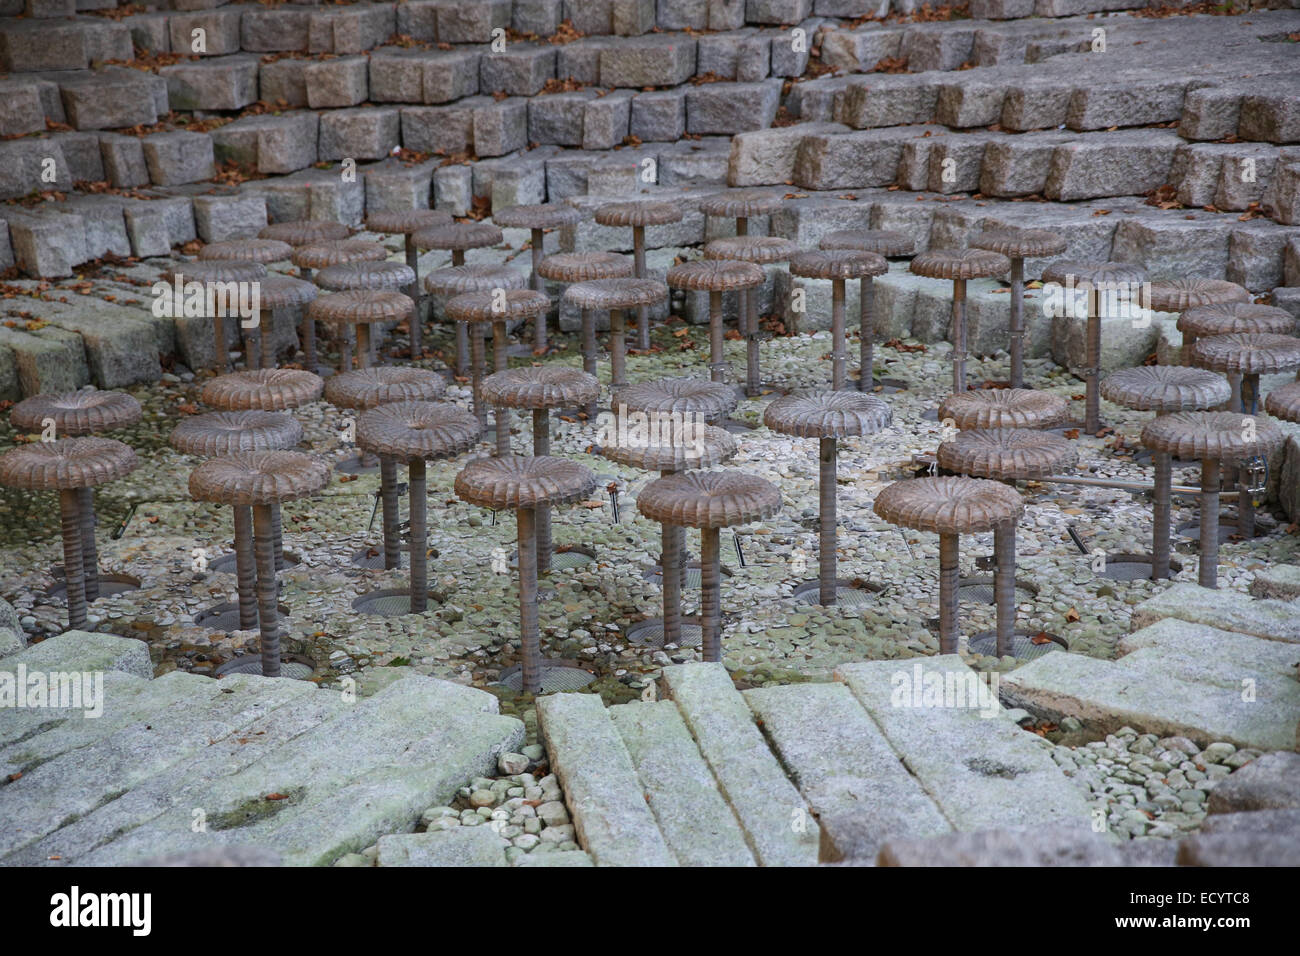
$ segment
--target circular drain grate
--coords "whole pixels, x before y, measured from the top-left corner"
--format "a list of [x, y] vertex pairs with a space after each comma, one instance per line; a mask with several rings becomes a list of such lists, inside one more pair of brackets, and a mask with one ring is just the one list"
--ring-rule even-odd
[[[660, 647], [664, 645], [663, 618], [652, 618], [630, 626], [626, 632], [626, 638], [630, 643]], [[702, 629], [694, 617], [684, 615], [681, 622], [679, 646], [689, 648], [702, 646]]]
[[[360, 613], [379, 616], [392, 617], [410, 614], [410, 588], [382, 589], [367, 593], [353, 601], [352, 608]], [[430, 607], [436, 605], [437, 601], [431, 591], [429, 597]]]
[[[1218, 537], [1220, 545], [1228, 542], [1238, 533], [1235, 512], [1221, 513], [1218, 529]], [[1201, 527], [1199, 519], [1188, 522], [1184, 522], [1176, 527], [1175, 532], [1178, 536], [1193, 542], [1199, 542]], [[1259, 536], [1260, 530], [1257, 524], [1255, 536]]]
[[[228, 633], [240, 629], [238, 604], [231, 602], [226, 602], [212, 607], [199, 613], [195, 618], [195, 625], [215, 631]], [[278, 614], [281, 619], [287, 618], [289, 614], [288, 608], [283, 605], [278, 605]], [[257, 627], [256, 621], [253, 626]]]
[[[541, 694], [577, 690], [590, 684], [597, 678], [594, 674], [574, 664], [561, 661], [543, 661], [541, 669]], [[519, 691], [522, 686], [522, 669], [518, 664], [503, 670], [497, 683], [501, 686], [514, 691]]]
[[[354, 553], [349, 560], [352, 565], [361, 569], [381, 571], [385, 569], [385, 560], [383, 547], [381, 545], [374, 547], [366, 548]], [[400, 557], [399, 568], [409, 567], [409, 545], [403, 544], [400, 549], [402, 553]]]
[[938, 421], [939, 417], [939, 407], [934, 407], [923, 410], [919, 417], [923, 420], [932, 421]]
[[755, 426], [739, 420], [731, 418], [727, 418], [717, 424], [726, 431], [735, 434], [744, 434], [753, 430]]
[[[552, 572], [576, 568], [592, 563], [596, 557], [594, 552], [585, 548], [574, 546], [554, 546], [552, 552], [550, 570]], [[511, 552], [509, 559], [509, 567], [513, 570], [517, 570], [518, 550]]]
[[[1111, 580], [1128, 581], [1147, 579], [1151, 578], [1152, 564], [1150, 555], [1142, 554], [1119, 554], [1112, 556], [1108, 556], [1100, 576]], [[1182, 563], [1171, 557], [1170, 562], [1170, 569], [1173, 574], [1182, 571]]]
[[[908, 389], [908, 383], [902, 380], [891, 378], [886, 378], [882, 379], [873, 377], [870, 391], [875, 394], [894, 394]], [[860, 386], [860, 374], [853, 379]]]
[[[213, 676], [219, 678], [235, 674], [262, 675], [262, 659], [256, 653], [235, 658], [217, 668]], [[300, 658], [281, 658], [281, 678], [301, 680], [311, 677], [315, 670], [313, 664]]]
[[368, 464], [359, 454], [336, 462], [334, 469], [343, 474], [364, 475], [379, 474], [379, 463], [377, 458]]
[[[855, 585], [852, 581], [841, 579], [836, 582], [836, 606], [849, 607], [859, 607], [874, 604], [881, 587], [874, 585]], [[797, 586], [792, 595], [794, 600], [800, 603], [819, 606], [820, 598], [820, 586], [817, 580], [805, 582]]]
[[[100, 573], [99, 578], [100, 598], [109, 597], [119, 594], [139, 589], [141, 583], [139, 579], [128, 575], [108, 574]], [[60, 565], [57, 569], [58, 575], [57, 579], [46, 592], [47, 597], [53, 599], [66, 599], [66, 580], [63, 576], [63, 569]]]
[[[1029, 660], [1057, 650], [1068, 650], [1068, 645], [1065, 640], [1057, 636], [1043, 632], [1014, 631], [1011, 650], [1018, 660]], [[968, 644], [970, 652], [988, 656], [996, 655], [996, 631], [985, 631], [970, 637]], [[1049, 639], [1041, 643], [1035, 643], [1034, 639], [1040, 635]]]
[[[236, 556], [234, 552], [229, 552], [209, 562], [207, 568], [208, 572], [236, 574]], [[286, 550], [283, 554], [284, 563], [286, 567], [296, 566], [299, 562], [298, 556]]]
[[[960, 578], [958, 588], [958, 600], [969, 603], [993, 605], [996, 601], [993, 577]], [[1037, 588], [1017, 579], [1015, 587], [1015, 600], [1017, 605], [1033, 601], [1037, 594]]]
[[[699, 589], [702, 582], [702, 575], [698, 562], [694, 562], [687, 565], [685, 574], [684, 587], [692, 589]], [[642, 575], [645, 580], [659, 584], [662, 577], [662, 569], [656, 566], [646, 570]], [[731, 576], [731, 572], [723, 567], [720, 576], [723, 581]]]

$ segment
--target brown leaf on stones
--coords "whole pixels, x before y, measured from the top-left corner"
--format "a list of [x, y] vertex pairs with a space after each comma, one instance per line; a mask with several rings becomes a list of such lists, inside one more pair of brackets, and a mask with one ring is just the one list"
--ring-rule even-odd
[[548, 38], [547, 42], [553, 45], [561, 45], [569, 43], [582, 38], [584, 34], [576, 29], [570, 19], [563, 19], [559, 25], [555, 34]]
[[880, 60], [873, 66], [865, 72], [870, 73], [901, 74], [910, 72], [908, 68], [908, 57], [887, 57]]
[[574, 77], [570, 76], [562, 80], [554, 77], [547, 79], [542, 88], [537, 95], [541, 95], [579, 91], [585, 88], [585, 84], [577, 81]]
[[1170, 184], [1165, 184], [1146, 194], [1144, 204], [1163, 209], [1179, 209], [1184, 208], [1182, 204], [1176, 200], [1177, 188]]
[[1072, 606], [1066, 613], [1065, 617], [1066, 621], [1072, 623], [1080, 621], [1080, 616], [1077, 610]]
[[1040, 631], [1030, 639], [1032, 644], [1037, 645], [1052, 643], [1052, 639], [1044, 632]]

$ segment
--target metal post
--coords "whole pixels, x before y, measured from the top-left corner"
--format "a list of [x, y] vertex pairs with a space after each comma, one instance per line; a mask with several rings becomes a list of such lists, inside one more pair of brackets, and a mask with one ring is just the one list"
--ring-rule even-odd
[[239, 623], [240, 630], [252, 630], [258, 626], [257, 592], [257, 579], [254, 549], [254, 534], [251, 507], [246, 505], [234, 505], [234, 535]]
[[1009, 327], [1010, 339], [1010, 388], [1023, 388], [1024, 372], [1024, 314], [1023, 310], [1024, 290], [1024, 259], [1017, 256], [1010, 259], [1011, 302]]
[[94, 490], [90, 487], [78, 489], [81, 534], [80, 538], [83, 557], [83, 569], [87, 602], [92, 603], [100, 597], [100, 588], [97, 547], [95, 536]]
[[[498, 456], [507, 456], [511, 454], [510, 440], [511, 414], [508, 406], [500, 405], [495, 407], [495, 424], [496, 452]], [[492, 322], [493, 344], [494, 372], [507, 371], [508, 365], [506, 322], [502, 319]]]
[[1160, 580], [1170, 577], [1171, 484], [1172, 478], [1172, 463], [1170, 453], [1154, 451], [1152, 455], [1155, 476], [1153, 514], [1152, 565], [1152, 580]]
[[356, 326], [356, 345], [355, 350], [356, 362], [359, 369], [365, 369], [371, 367], [371, 336], [369, 323], [361, 323]]
[[837, 566], [836, 543], [837, 508], [837, 439], [823, 436], [820, 440], [820, 472], [819, 476], [820, 518], [819, 559], [819, 601], [822, 606], [835, 605], [837, 598]]
[[953, 304], [952, 313], [953, 333], [953, 384], [954, 394], [961, 395], [966, 391], [965, 361], [966, 357], [966, 335], [965, 320], [966, 316], [965, 301], [966, 285], [965, 280], [955, 278], [953, 286]]
[[411, 362], [419, 361], [423, 354], [419, 272], [418, 263], [418, 250], [412, 241], [412, 234], [407, 232], [404, 236], [404, 243], [406, 263], [413, 271], [415, 277], [408, 289], [408, 294], [414, 304], [414, 310], [409, 323], [409, 337]]
[[519, 508], [517, 512], [520, 619], [521, 652], [522, 660], [522, 692], [536, 695], [541, 690], [541, 668], [537, 608], [537, 580], [535, 514], [533, 508]]
[[279, 503], [271, 505], [275, 567], [277, 572], [284, 570], [285, 566], [283, 542], [283, 530], [281, 509]]
[[874, 285], [872, 276], [863, 276], [860, 280], [860, 368], [859, 390], [865, 392], [871, 392], [874, 386], [874, 331], [873, 327]]
[[[549, 505], [539, 505], [536, 510], [537, 562], [539, 575], [549, 573], [551, 564], [552, 546], [550, 511]], [[539, 408], [533, 410], [533, 456], [550, 455], [549, 409]]]
[[381, 499], [383, 512], [382, 525], [384, 544], [384, 569], [389, 570], [401, 568], [399, 525], [399, 498], [397, 488], [397, 465], [396, 460], [384, 454], [380, 459]]
[[[455, 321], [456, 343], [456, 375], [461, 378], [465, 377], [469, 368], [471, 347], [470, 330], [467, 322], [461, 321]], [[458, 267], [464, 265], [465, 255], [464, 251], [453, 249], [452, 254], [452, 267]], [[485, 424], [485, 419], [480, 419], [480, 424]]]
[[710, 375], [711, 381], [718, 382], [724, 381], [725, 362], [723, 356], [723, 320], [722, 291], [709, 291], [710, 319]]
[[271, 507], [265, 504], [252, 506], [257, 570], [257, 590], [263, 677], [279, 677], [281, 672], [281, 656], [277, 601], [277, 588], [275, 570]]
[[661, 528], [661, 559], [663, 602], [663, 627], [665, 644], [679, 644], [681, 639], [681, 573], [682, 557], [677, 526], [665, 523]]
[[59, 493], [68, 616], [70, 630], [84, 629], [87, 625], [87, 606], [84, 570], [84, 561], [81, 542], [80, 500], [77, 489], [61, 489]]
[[410, 613], [423, 613], [427, 608], [428, 576], [427, 517], [427, 495], [426, 464], [424, 460], [417, 458], [408, 462], [410, 529], [410, 564], [411, 568], [410, 603]]
[[[646, 278], [645, 245], [644, 226], [633, 226], [634, 234], [634, 273], [636, 278]], [[648, 305], [639, 305], [637, 314], [638, 348], [644, 351], [650, 347], [650, 327]]]
[[625, 349], [625, 323], [622, 309], [611, 309], [609, 312], [610, 338], [611, 380], [611, 394], [626, 386]]
[[[597, 371], [597, 347], [594, 318], [589, 310], [584, 308], [581, 312], [581, 326], [583, 361], [584, 372], [595, 376]], [[587, 405], [585, 410], [589, 419], [595, 419], [597, 403], [593, 401]]]
[[844, 386], [846, 358], [845, 335], [845, 284], [843, 279], [835, 278], [832, 287], [832, 312], [831, 327], [832, 349], [832, 389], [836, 391], [842, 390]]
[[1014, 519], [1010, 519], [994, 527], [996, 569], [995, 573], [996, 623], [996, 652], [998, 657], [1014, 656], [1013, 642], [1016, 613], [1015, 599], [1016, 539], [1016, 524]]
[[1216, 460], [1203, 460], [1202, 465], [1200, 531], [1200, 557], [1198, 573], [1198, 582], [1203, 588], [1217, 588], [1217, 577], [1219, 513], [1220, 463]]
[[[300, 325], [300, 333], [304, 354], [304, 359], [307, 370], [316, 373], [319, 366], [315, 324], [315, 320], [310, 317], [308, 303], [302, 307], [302, 317]], [[299, 267], [300, 278], [304, 281], [311, 282], [312, 270], [307, 267]]]
[[1248, 540], [1255, 536], [1255, 510], [1253, 493], [1248, 488], [1251, 482], [1251, 473], [1249, 469], [1244, 467], [1237, 467], [1236, 473], [1238, 492], [1238, 501], [1237, 533], [1243, 538]]
[[1088, 294], [1088, 306], [1086, 324], [1086, 358], [1087, 362], [1085, 400], [1085, 431], [1093, 436], [1101, 428], [1099, 411], [1100, 393], [1099, 389], [1100, 379], [1101, 321], [1100, 308], [1101, 296], [1096, 286], [1090, 283]]
[[260, 328], [261, 346], [261, 367], [267, 369], [273, 369], [277, 367], [274, 339], [275, 325], [274, 318], [275, 314], [274, 309], [262, 309], [261, 314]]
[[958, 649], [958, 589], [959, 535], [952, 533], [944, 533], [939, 536], [940, 554], [940, 589], [939, 600], [940, 622], [940, 653], [945, 654], [956, 654]]
[[261, 352], [261, 324], [265, 311], [259, 312], [258, 323], [252, 327], [245, 327], [241, 321], [240, 327], [243, 343], [245, 366], [247, 370], [258, 370], [261, 366], [260, 356]]
[[470, 372], [473, 409], [482, 430], [486, 432], [487, 424], [487, 408], [482, 398], [481, 391], [481, 381], [483, 376], [485, 364], [485, 344], [479, 329], [475, 328], [470, 343], [472, 358]]
[[752, 397], [758, 395], [761, 390], [761, 369], [759, 299], [759, 289], [757, 288], [743, 292], [747, 326], [745, 330], [746, 344], [746, 367], [747, 371], [746, 394]]
[[[537, 272], [543, 257], [543, 229], [534, 227], [531, 231], [531, 252], [532, 270], [530, 278], [530, 287], [537, 291], [545, 291], [545, 279]], [[535, 318], [534, 343], [535, 350], [540, 354], [546, 352], [548, 345], [547, 312], [542, 312]]]
[[226, 334], [224, 320], [221, 315], [214, 312], [213, 318], [214, 326], [214, 343], [215, 347], [214, 360], [214, 367], [218, 374], [224, 373], [229, 365], [229, 352], [226, 341]]
[[721, 662], [720, 558], [720, 534], [718, 528], [702, 528], [701, 533], [701, 579], [700, 618], [703, 637], [702, 649], [704, 662]]

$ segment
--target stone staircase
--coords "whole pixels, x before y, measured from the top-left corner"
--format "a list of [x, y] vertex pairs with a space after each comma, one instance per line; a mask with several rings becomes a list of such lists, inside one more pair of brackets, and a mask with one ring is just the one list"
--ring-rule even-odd
[[412, 830], [427, 806], [448, 802], [468, 779], [495, 771], [499, 754], [518, 750], [525, 732], [521, 721], [497, 715], [497, 699], [484, 692], [429, 678], [407, 676], [360, 700], [304, 682], [237, 676], [217, 681], [176, 671], [154, 680], [145, 643], [75, 630], [5, 657], [5, 672], [48, 675], [102, 672], [102, 714], [94, 717], [81, 707], [5, 708], [0, 716], [0, 864], [123, 866], [153, 859], [237, 852], [248, 847], [263, 848], [285, 864], [324, 865], [373, 845], [380, 837]]
[[871, 860], [887, 840], [1029, 824], [1087, 830], [1089, 817], [1083, 793], [1058, 770], [1044, 741], [1017, 728], [992, 698], [923, 706], [921, 694], [899, 698], [899, 686], [914, 681], [972, 688], [978, 676], [954, 656], [903, 664], [883, 661], [846, 665], [836, 671], [836, 682], [738, 691], [720, 664], [689, 664], [664, 668], [662, 684], [668, 699], [606, 707], [590, 695], [560, 694], [538, 700], [539, 726], [586, 851], [597, 865], [662, 863], [686, 865], [807, 865], [844, 859]]

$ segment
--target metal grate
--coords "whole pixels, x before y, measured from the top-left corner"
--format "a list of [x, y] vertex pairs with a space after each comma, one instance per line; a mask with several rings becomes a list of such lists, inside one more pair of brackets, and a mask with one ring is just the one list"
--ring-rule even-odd
[[[550, 566], [551, 572], [571, 569], [581, 567], [591, 563], [595, 560], [595, 553], [585, 548], [570, 546], [563, 550], [559, 549], [565, 546], [559, 545], [553, 545]], [[518, 569], [518, 550], [511, 552], [509, 559], [509, 566], [513, 571]]]
[[[566, 662], [543, 662], [541, 670], [541, 693], [548, 693], [577, 690], [594, 682], [596, 675], [577, 666]], [[502, 671], [497, 684], [513, 691], [519, 691], [522, 686], [522, 669], [518, 664]]]
[[[350, 558], [350, 563], [355, 567], [367, 570], [385, 570], [383, 544], [370, 548], [366, 548], [354, 553]], [[409, 545], [403, 544], [400, 549], [402, 553], [398, 568], [409, 567]]]
[[[881, 588], [877, 586], [855, 586], [852, 582], [839, 580], [836, 587], [836, 606], [851, 607], [859, 607], [873, 605]], [[814, 580], [803, 583], [796, 587], [793, 593], [793, 599], [801, 604], [820, 605], [820, 586], [818, 581]]]
[[[996, 603], [995, 588], [995, 581], [993, 577], [973, 577], [960, 579], [958, 587], [958, 600], [969, 603], [992, 605]], [[1016, 605], [1033, 601], [1037, 594], [1037, 589], [1017, 579], [1015, 589]]]
[[[199, 613], [195, 618], [195, 625], [215, 631], [228, 633], [240, 629], [238, 604], [231, 602], [226, 602], [212, 607]], [[279, 619], [286, 619], [289, 614], [288, 608], [283, 605], [279, 605], [277, 610]], [[254, 628], [258, 627], [255, 622]]]
[[[660, 647], [664, 645], [663, 618], [654, 618], [640, 622], [629, 627], [626, 632], [626, 638], [630, 643]], [[692, 618], [682, 617], [680, 640], [678, 646], [690, 648], [699, 647], [702, 643], [702, 629]]]
[[[702, 581], [702, 574], [697, 561], [686, 566], [684, 587], [692, 589], [699, 589]], [[644, 579], [659, 585], [662, 578], [662, 569], [656, 566], [646, 570], [643, 574]], [[720, 574], [720, 579], [726, 579], [732, 576], [729, 570], [722, 568]]]
[[[260, 655], [251, 654], [236, 658], [220, 666], [214, 673], [214, 677], [220, 678], [234, 674], [243, 674], [262, 675], [262, 661]], [[280, 677], [288, 679], [301, 680], [311, 677], [314, 672], [314, 665], [300, 659], [282, 659]]]
[[728, 432], [734, 434], [744, 434], [753, 430], [755, 426], [739, 420], [731, 418], [726, 418], [717, 424]]
[[[353, 609], [364, 614], [388, 617], [399, 616], [412, 613], [410, 609], [410, 588], [384, 589], [370, 592], [356, 599], [352, 605]], [[432, 607], [436, 602], [431, 592], [428, 598]]]
[[335, 470], [343, 474], [362, 475], [378, 474], [380, 469], [378, 459], [373, 459], [373, 463], [367, 464], [359, 454], [342, 460], [335, 464]]
[[[1219, 545], [1227, 543], [1238, 534], [1236, 512], [1225, 512], [1220, 515], [1218, 530]], [[1180, 524], [1176, 527], [1175, 532], [1178, 536], [1198, 543], [1201, 532], [1201, 524], [1198, 519]], [[1256, 536], [1260, 534], [1260, 529], [1256, 527]]]
[[[140, 580], [132, 576], [100, 573], [99, 578], [100, 597], [108, 597], [138, 589], [141, 585]], [[53, 599], [66, 599], [66, 579], [63, 575], [63, 570], [61, 566], [57, 568], [58, 577], [45, 593], [47, 597]]]
[[[208, 572], [236, 574], [236, 556], [234, 552], [229, 552], [209, 562], [207, 568]], [[297, 555], [286, 550], [282, 553], [285, 568], [297, 565], [300, 561]]]
[[[1017, 631], [1013, 634], [1012, 647], [1013, 655], [1020, 660], [1030, 660], [1056, 650], [1068, 650], [1068, 644], [1061, 638], [1052, 634], [1044, 634], [1050, 640], [1045, 643], [1034, 644], [1033, 639], [1039, 632]], [[985, 631], [970, 637], [968, 644], [970, 652], [988, 656], [996, 655], [996, 631]]]

